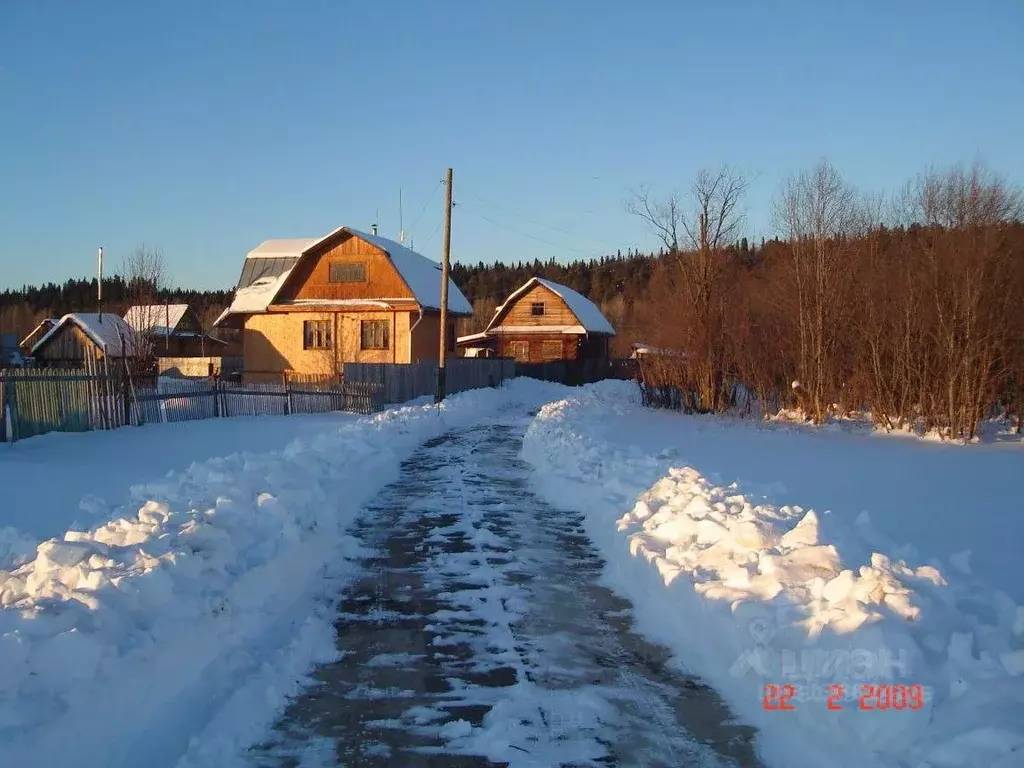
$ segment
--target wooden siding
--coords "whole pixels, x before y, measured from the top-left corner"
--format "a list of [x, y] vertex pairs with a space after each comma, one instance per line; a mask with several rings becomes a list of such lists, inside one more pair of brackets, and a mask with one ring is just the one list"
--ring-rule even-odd
[[[437, 361], [439, 354], [440, 337], [439, 339], [440, 315], [436, 312], [425, 312], [422, 318], [412, 333], [412, 353], [410, 362], [414, 363], [432, 359]], [[455, 319], [449, 317], [449, 340], [448, 357], [454, 357], [459, 355], [454, 339], [455, 333]], [[411, 314], [411, 321], [415, 323], [419, 314]]]
[[103, 352], [88, 335], [79, 328], [69, 323], [65, 325], [36, 352], [36, 359], [49, 362], [62, 362], [83, 361], [87, 359], [102, 360]]
[[514, 358], [521, 363], [537, 363], [578, 359], [579, 343], [580, 337], [576, 335], [544, 334], [511, 334], [494, 337], [493, 342], [500, 357]]
[[[402, 298], [415, 302], [415, 298], [387, 256], [374, 246], [356, 236], [348, 236], [320, 254], [311, 254], [302, 260], [288, 279], [275, 303], [285, 302], [298, 299], [313, 300], [380, 299]], [[367, 281], [355, 283], [333, 283], [329, 281], [330, 265], [335, 262], [366, 262]]]
[[[326, 374], [338, 372], [344, 362], [409, 363], [409, 326], [418, 314], [402, 311], [377, 310], [360, 312], [281, 312], [247, 316], [243, 332], [243, 349], [246, 372], [271, 373], [279, 374], [285, 371], [314, 374]], [[307, 320], [329, 320], [332, 324], [332, 349], [303, 349], [303, 323]], [[389, 349], [361, 350], [361, 324], [362, 320], [386, 320], [389, 325]]]
[[[579, 320], [560, 297], [544, 286], [540, 285], [535, 285], [504, 310], [503, 317], [499, 319], [499, 324], [507, 326], [575, 326], [580, 324]], [[544, 307], [544, 315], [538, 316], [531, 314], [531, 304], [543, 301]]]

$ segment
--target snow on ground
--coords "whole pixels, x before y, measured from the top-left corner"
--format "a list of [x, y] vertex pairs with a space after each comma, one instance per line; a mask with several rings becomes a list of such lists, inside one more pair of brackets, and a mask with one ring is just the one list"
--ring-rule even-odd
[[739, 715], [759, 728], [760, 751], [769, 765], [939, 768], [1024, 766], [1024, 563], [1018, 554], [1024, 531], [1019, 492], [1013, 486], [1024, 465], [1021, 446], [965, 446], [823, 432], [760, 430], [751, 425], [647, 410], [637, 405], [634, 385], [607, 381], [565, 401], [546, 405], [528, 431], [523, 455], [536, 467], [535, 488], [553, 504], [585, 511], [588, 531], [608, 560], [607, 583], [634, 602], [639, 630], [674, 650], [680, 663], [716, 687]]
[[277, 417], [240, 417], [229, 420], [213, 419], [81, 433], [52, 433], [9, 444], [0, 444], [0, 569], [9, 568], [33, 554], [39, 541], [62, 535], [65, 530], [82, 530], [136, 511], [147, 498], [145, 484], [187, 469], [195, 462], [240, 453], [260, 453], [283, 448], [295, 438], [314, 435], [352, 422], [358, 417], [348, 412]]
[[[420, 403], [370, 417], [327, 420], [281, 449], [211, 458], [132, 489], [132, 504], [117, 507], [106, 522], [86, 530], [74, 529], [38, 545], [33, 557], [11, 571], [0, 570], [0, 766], [172, 766], [190, 747], [191, 738], [216, 716], [218, 737], [228, 742], [191, 753], [226, 754], [258, 737], [300, 685], [310, 667], [335, 655], [332, 600], [360, 547], [343, 532], [365, 501], [397, 476], [400, 461], [425, 440], [512, 402], [541, 405], [566, 389], [521, 379], [499, 390], [479, 390], [450, 397], [441, 409]], [[144, 431], [120, 430], [102, 436], [112, 450], [121, 436], [128, 444]], [[224, 431], [248, 429], [232, 419], [209, 423]], [[65, 476], [68, 484], [90, 473], [82, 469]], [[63, 436], [91, 444], [99, 435]], [[40, 514], [57, 520], [60, 513], [40, 508]], [[65, 456], [64, 440], [49, 440]], [[221, 442], [237, 451], [238, 437]], [[217, 449], [196, 445], [198, 456]], [[153, 476], [152, 461], [143, 471]]]

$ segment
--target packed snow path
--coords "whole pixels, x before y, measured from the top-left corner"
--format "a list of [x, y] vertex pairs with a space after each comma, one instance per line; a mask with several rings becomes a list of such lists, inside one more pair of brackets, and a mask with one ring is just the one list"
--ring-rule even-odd
[[496, 420], [432, 440], [403, 464], [401, 478], [368, 506], [354, 532], [372, 552], [364, 561], [365, 571], [345, 590], [337, 626], [340, 660], [320, 668], [314, 676], [318, 683], [292, 703], [270, 740], [251, 751], [253, 765], [553, 766], [562, 765], [700, 766], [755, 765], [752, 729], [734, 724], [719, 698], [708, 687], [669, 668], [667, 652], [633, 633], [630, 606], [597, 583], [603, 565], [583, 532], [580, 515], [552, 509], [527, 490], [528, 467], [518, 457], [528, 418], [508, 413]]

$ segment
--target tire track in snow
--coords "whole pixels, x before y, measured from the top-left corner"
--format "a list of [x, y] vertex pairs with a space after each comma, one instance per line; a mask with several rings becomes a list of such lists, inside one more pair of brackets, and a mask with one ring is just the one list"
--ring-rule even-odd
[[754, 765], [751, 728], [726, 724], [730, 715], [709, 688], [670, 669], [666, 652], [632, 633], [629, 605], [598, 584], [602, 563], [583, 531], [580, 515], [554, 510], [527, 490], [528, 467], [517, 458], [526, 421], [506, 413], [502, 418], [430, 441], [403, 465], [402, 477], [366, 508], [354, 533], [376, 551], [364, 564], [363, 574], [344, 594], [338, 624], [340, 659], [315, 673], [319, 683], [293, 702], [269, 742], [252, 751], [252, 763], [263, 766], [326, 765], [482, 766], [625, 765]]

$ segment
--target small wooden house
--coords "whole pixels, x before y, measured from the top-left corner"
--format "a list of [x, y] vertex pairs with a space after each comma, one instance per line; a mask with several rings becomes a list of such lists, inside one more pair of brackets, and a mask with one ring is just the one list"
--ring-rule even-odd
[[616, 332], [595, 304], [579, 293], [565, 286], [535, 276], [511, 294], [497, 310], [484, 332], [461, 337], [457, 340], [458, 346], [470, 356], [496, 356], [513, 358], [522, 363], [538, 363], [560, 361], [608, 360], [609, 340]]
[[32, 347], [31, 355], [39, 365], [79, 365], [106, 360], [145, 359], [151, 354], [150, 344], [119, 316], [113, 313], [74, 313], [65, 315], [44, 334]]
[[[337, 374], [345, 362], [407, 363], [439, 357], [441, 265], [390, 239], [342, 227], [318, 239], [267, 240], [247, 255], [231, 306], [215, 321], [215, 327], [241, 328], [246, 381], [277, 380], [287, 373], [312, 374]], [[448, 295], [448, 320], [449, 348], [455, 355], [455, 319], [473, 314], [470, 304], [449, 278]]]
[[132, 306], [123, 318], [136, 331], [151, 342], [155, 355], [167, 357], [215, 356], [221, 354], [227, 343], [204, 332], [197, 313], [188, 304], [155, 304]]

